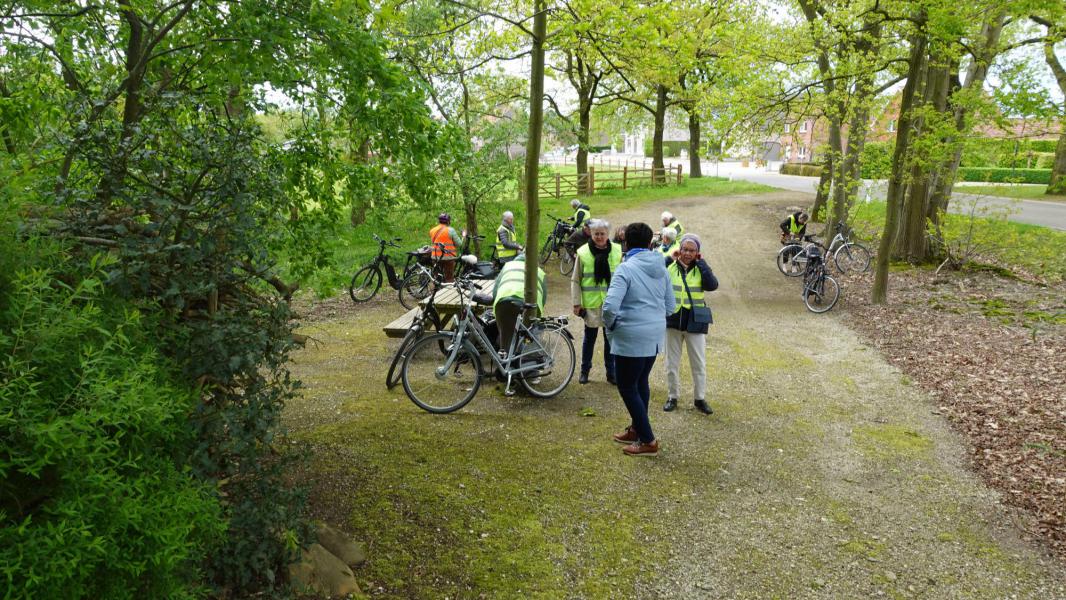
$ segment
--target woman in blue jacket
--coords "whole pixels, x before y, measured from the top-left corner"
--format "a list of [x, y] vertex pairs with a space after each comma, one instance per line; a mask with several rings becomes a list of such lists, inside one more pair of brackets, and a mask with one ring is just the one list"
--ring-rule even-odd
[[628, 456], [656, 456], [660, 447], [652, 431], [648, 415], [650, 400], [649, 376], [658, 354], [665, 348], [666, 317], [675, 311], [675, 301], [671, 280], [667, 274], [661, 253], [650, 251], [653, 232], [646, 223], [633, 223], [626, 227], [625, 238], [628, 249], [624, 260], [614, 272], [603, 306], [603, 318], [615, 360], [617, 385], [633, 422], [623, 431], [613, 436], [616, 442], [629, 444], [622, 449]]

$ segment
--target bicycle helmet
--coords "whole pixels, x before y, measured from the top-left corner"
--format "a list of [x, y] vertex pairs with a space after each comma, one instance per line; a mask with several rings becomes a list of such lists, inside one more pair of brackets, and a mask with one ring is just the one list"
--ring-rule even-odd
[[448, 213], [444, 212], [438, 215], [438, 222], [442, 224], [451, 224], [451, 217]]

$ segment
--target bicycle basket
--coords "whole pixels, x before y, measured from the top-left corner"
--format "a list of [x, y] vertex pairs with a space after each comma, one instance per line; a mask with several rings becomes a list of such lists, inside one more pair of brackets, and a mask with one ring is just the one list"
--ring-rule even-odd
[[428, 267], [432, 265], [432, 246], [427, 245], [419, 248], [415, 251], [417, 263]]

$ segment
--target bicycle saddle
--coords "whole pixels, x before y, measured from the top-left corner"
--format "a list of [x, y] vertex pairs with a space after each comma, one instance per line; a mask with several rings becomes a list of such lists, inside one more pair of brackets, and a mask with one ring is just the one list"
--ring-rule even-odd
[[481, 305], [490, 306], [493, 304], [493, 299], [492, 295], [485, 293], [476, 293], [471, 296], [471, 300], [477, 304]]

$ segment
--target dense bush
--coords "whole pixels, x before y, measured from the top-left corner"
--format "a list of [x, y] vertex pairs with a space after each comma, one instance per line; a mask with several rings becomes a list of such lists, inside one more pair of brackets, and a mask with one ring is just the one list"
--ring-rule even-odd
[[1050, 180], [1051, 169], [1020, 169], [973, 167], [959, 167], [957, 181], [1007, 183], [1049, 184]]
[[[0, 434], [0, 579], [8, 590], [5, 598], [175, 598], [201, 595], [199, 566], [221, 539], [225, 527], [215, 487], [193, 477], [185, 461], [197, 444], [186, 420], [195, 403], [194, 391], [177, 383], [174, 368], [155, 351], [148, 317], [107, 293], [100, 268], [84, 274], [71, 272], [55, 248], [33, 265], [40, 248], [35, 244], [15, 244], [6, 236], [0, 258], [3, 276], [0, 294]], [[106, 266], [94, 259], [93, 267]]]
[[[663, 153], [664, 157], [679, 157], [682, 150], [689, 151], [689, 141], [667, 141], [663, 140]], [[653, 157], [653, 141], [650, 137], [644, 139], [644, 155], [647, 157]]]
[[780, 169], [780, 174], [816, 177], [820, 177], [825, 165], [808, 163], [783, 163]]
[[865, 179], [887, 179], [891, 174], [891, 162], [895, 145], [893, 140], [888, 142], [868, 142], [864, 145], [861, 157], [861, 177]]
[[1054, 155], [1056, 140], [1033, 140], [989, 139], [985, 138], [968, 141], [964, 148], [961, 165], [965, 167], [1031, 168], [1050, 168], [1050, 166], [1040, 166], [1041, 156], [1048, 154]]

